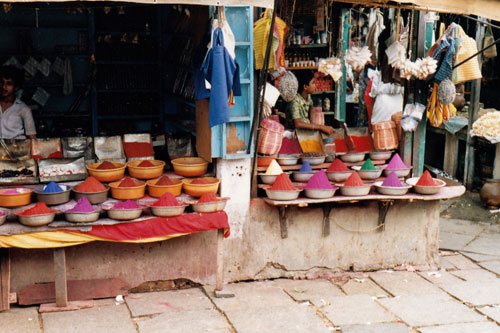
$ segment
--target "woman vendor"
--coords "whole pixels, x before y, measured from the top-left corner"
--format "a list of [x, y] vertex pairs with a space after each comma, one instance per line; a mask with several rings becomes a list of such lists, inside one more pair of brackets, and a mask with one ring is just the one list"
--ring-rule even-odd
[[13, 66], [4, 66], [0, 68], [0, 81], [2, 89], [0, 99], [0, 135], [2, 138], [13, 139], [24, 139], [28, 137], [32, 139], [36, 137], [36, 130], [31, 110], [26, 104], [16, 97], [16, 94], [22, 84], [24, 79], [23, 72]]
[[297, 128], [313, 130], [319, 130], [330, 136], [335, 130], [330, 126], [311, 124], [309, 118], [309, 111], [312, 105], [312, 99], [310, 95], [316, 91], [314, 80], [314, 74], [309, 71], [299, 71], [296, 75], [298, 82], [298, 92], [296, 95], [295, 99], [288, 103], [286, 110], [286, 127], [292, 129]]

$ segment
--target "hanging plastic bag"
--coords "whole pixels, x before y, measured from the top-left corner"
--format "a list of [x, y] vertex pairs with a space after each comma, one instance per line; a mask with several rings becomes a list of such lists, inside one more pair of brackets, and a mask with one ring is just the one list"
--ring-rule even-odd
[[[487, 26], [483, 43], [483, 48], [484, 48], [495, 42], [495, 38], [494, 38], [491, 26]], [[494, 58], [497, 56], [497, 52], [496, 45], [493, 45], [493, 46], [487, 49], [483, 52], [483, 57], [489, 59]]]
[[235, 60], [235, 38], [233, 33], [226, 19], [225, 13], [224, 9], [219, 8], [219, 11], [216, 19], [213, 19], [212, 22], [211, 39], [207, 47], [209, 51], [212, 48], [214, 32], [216, 28], [221, 28], [223, 34], [224, 40], [224, 46], [227, 50], [230, 56]]

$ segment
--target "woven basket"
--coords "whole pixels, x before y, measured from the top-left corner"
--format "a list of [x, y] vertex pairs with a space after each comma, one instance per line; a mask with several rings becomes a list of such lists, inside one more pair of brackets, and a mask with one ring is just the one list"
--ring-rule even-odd
[[[454, 72], [453, 80], [455, 84], [478, 79], [482, 78], [481, 70], [479, 66], [478, 55], [466, 62], [455, 69], [456, 76]], [[455, 65], [465, 60], [471, 56], [477, 53], [478, 49], [477, 48], [476, 41], [472, 38], [466, 35], [462, 28], [459, 26], [459, 31], [458, 35], [463, 39], [456, 55]]]
[[325, 120], [323, 112], [321, 107], [312, 107], [310, 113], [310, 120], [311, 124], [318, 125], [323, 125], [325, 124]]
[[279, 123], [268, 118], [264, 118], [261, 123], [261, 127], [258, 140], [257, 149], [258, 153], [263, 154], [270, 155], [277, 154], [281, 147], [284, 129], [284, 126]]
[[396, 129], [396, 124], [392, 121], [384, 121], [386, 122], [381, 122], [373, 125], [373, 135], [372, 133], [373, 138], [374, 148], [378, 150], [389, 150], [397, 148], [399, 143], [397, 134]]

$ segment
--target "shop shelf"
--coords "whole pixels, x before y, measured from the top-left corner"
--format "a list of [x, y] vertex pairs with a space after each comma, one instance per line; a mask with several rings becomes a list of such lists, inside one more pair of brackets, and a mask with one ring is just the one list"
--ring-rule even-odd
[[313, 95], [329, 94], [332, 94], [337, 93], [333, 90], [329, 90], [331, 91], [319, 91], [312, 94]]
[[287, 46], [287, 48], [321, 48], [328, 47], [328, 44], [294, 44]]

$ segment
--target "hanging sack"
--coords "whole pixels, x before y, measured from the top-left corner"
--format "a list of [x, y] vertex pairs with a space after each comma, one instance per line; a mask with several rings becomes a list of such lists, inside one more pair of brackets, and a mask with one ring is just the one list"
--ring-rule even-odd
[[283, 136], [284, 126], [279, 123], [268, 118], [264, 118], [261, 123], [261, 126], [258, 141], [257, 148], [258, 154], [273, 155], [278, 153], [281, 147]]
[[[495, 42], [495, 41], [491, 26], [487, 26], [483, 43], [483, 48], [484, 48]], [[494, 58], [497, 56], [497, 52], [496, 45], [493, 45], [493, 46], [487, 49], [483, 52], [483, 57], [486, 58], [491, 59], [489, 58]]]
[[389, 150], [394, 149], [398, 147], [398, 138], [396, 130], [396, 124], [392, 121], [386, 121], [377, 123], [372, 126], [374, 131], [372, 135], [373, 139], [374, 148], [378, 150]]
[[[479, 56], [475, 56], [455, 69], [456, 73], [453, 77], [455, 84], [464, 82], [472, 80], [481, 79], [482, 77], [481, 71], [479, 66], [478, 57]], [[458, 37], [462, 39], [461, 43], [456, 56], [455, 64], [458, 64], [467, 59], [478, 52], [476, 41], [472, 38], [466, 35], [462, 28], [458, 25]]]

